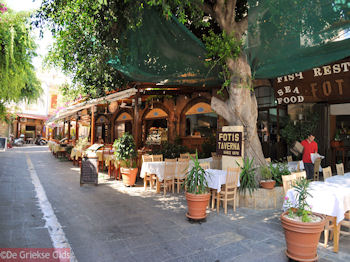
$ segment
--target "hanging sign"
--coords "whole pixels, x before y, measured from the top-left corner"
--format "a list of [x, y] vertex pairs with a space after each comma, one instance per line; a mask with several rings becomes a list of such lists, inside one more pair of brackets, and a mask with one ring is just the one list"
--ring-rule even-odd
[[242, 132], [231, 132], [227, 131], [229, 132], [218, 132], [217, 135], [217, 149], [216, 151], [218, 155], [224, 155], [229, 156], [242, 157], [242, 140], [243, 136]]
[[277, 104], [292, 104], [306, 102], [337, 101], [348, 100], [350, 96], [350, 58], [346, 58], [329, 65], [319, 66], [307, 71], [301, 72], [279, 77], [273, 80], [273, 85], [275, 92], [275, 96]]

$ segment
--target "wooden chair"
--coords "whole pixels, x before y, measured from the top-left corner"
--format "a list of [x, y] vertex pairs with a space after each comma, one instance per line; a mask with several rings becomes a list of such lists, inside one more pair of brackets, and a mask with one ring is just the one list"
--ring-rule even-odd
[[211, 167], [213, 169], [217, 169], [221, 170], [222, 168], [222, 157], [220, 156], [212, 156], [213, 162], [212, 160]]
[[151, 155], [152, 157], [152, 162], [159, 162], [163, 161], [163, 155]]
[[204, 163], [200, 163], [200, 165], [204, 170], [209, 169], [210, 169], [210, 163], [208, 162], [202, 162]]
[[287, 156], [287, 162], [292, 162], [293, 161], [292, 156], [288, 155], [290, 156]]
[[225, 185], [222, 186], [222, 191], [218, 192], [216, 197], [217, 203], [217, 213], [219, 214], [220, 205], [220, 201], [223, 201], [224, 211], [226, 215], [227, 213], [227, 207], [228, 201], [233, 201], [233, 210], [236, 211], [236, 205], [237, 193], [238, 183], [240, 175], [240, 168], [236, 167], [237, 168], [227, 168], [226, 181]]
[[164, 195], [166, 195], [167, 189], [170, 188], [171, 188], [173, 193], [174, 193], [174, 189], [175, 185], [174, 181], [176, 169], [177, 162], [176, 159], [165, 159], [165, 163], [164, 176], [163, 183], [162, 181], [164, 191]]
[[270, 158], [265, 158], [266, 163], [269, 163], [267, 164], [271, 163], [271, 158], [269, 157]]
[[282, 177], [283, 187], [285, 195], [286, 195], [287, 191], [292, 188], [295, 184], [297, 179], [296, 180], [296, 176], [295, 173], [293, 173], [289, 175], [283, 175]]
[[[346, 211], [344, 215], [344, 220], [340, 221], [338, 226], [339, 226], [338, 234], [337, 238], [339, 239], [340, 235], [341, 234], [349, 236], [350, 234], [350, 211]], [[327, 216], [326, 219], [326, 223], [324, 231], [324, 246], [327, 247], [329, 238], [331, 240], [332, 240], [334, 236], [334, 226], [336, 226], [332, 223], [333, 217]], [[341, 228], [344, 227], [349, 228], [347, 229], [349, 230], [345, 231]], [[331, 234], [329, 234], [329, 231], [331, 231]]]
[[211, 156], [214, 157], [218, 156], [216, 152], [211, 152]]
[[314, 163], [314, 181], [319, 181], [319, 171], [321, 162], [321, 158], [317, 158]]
[[293, 172], [293, 173], [295, 176], [297, 181], [304, 179], [307, 179], [306, 171], [303, 171], [299, 172]]
[[327, 178], [332, 177], [332, 171], [330, 165], [329, 167], [323, 168], [323, 176], [324, 182]]
[[344, 167], [343, 163], [339, 163], [341, 164], [336, 164], [337, 175], [344, 175]]
[[181, 192], [180, 191], [180, 188], [184, 183], [186, 175], [188, 171], [189, 165], [189, 161], [188, 159], [184, 159], [178, 158], [178, 159], [175, 176], [175, 182], [174, 182], [177, 187], [177, 193]]
[[190, 154], [188, 153], [182, 153], [184, 154], [180, 154], [180, 158], [183, 159], [190, 159]]
[[[144, 187], [145, 191], [147, 188], [147, 182], [149, 182], [151, 190], [153, 187], [153, 181], [152, 176], [153, 174], [146, 173], [144, 179]], [[152, 156], [150, 155], [142, 155], [142, 162], [152, 162]]]
[[[196, 154], [190, 154], [191, 157], [195, 159], [196, 159]], [[190, 157], [190, 159], [191, 159], [191, 158]]]

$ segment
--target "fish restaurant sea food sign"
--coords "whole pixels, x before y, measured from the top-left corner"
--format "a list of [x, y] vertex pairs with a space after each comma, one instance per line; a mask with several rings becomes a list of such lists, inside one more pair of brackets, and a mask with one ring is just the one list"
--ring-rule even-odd
[[243, 138], [242, 132], [218, 132], [217, 135], [217, 149], [216, 151], [218, 155], [225, 155], [229, 156], [242, 157], [242, 136]]
[[335, 101], [339, 101], [350, 98], [350, 57], [346, 58], [329, 65], [320, 66], [307, 71], [301, 72], [279, 77], [273, 80], [273, 85], [275, 92], [275, 97], [278, 104], [292, 104], [306, 102]]

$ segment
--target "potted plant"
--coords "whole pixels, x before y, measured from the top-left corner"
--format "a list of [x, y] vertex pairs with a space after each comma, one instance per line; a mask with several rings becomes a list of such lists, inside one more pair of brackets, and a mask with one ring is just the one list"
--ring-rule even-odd
[[242, 195], [246, 195], [246, 194], [247, 189], [250, 195], [258, 188], [256, 179], [255, 178], [256, 173], [255, 172], [256, 168], [254, 167], [253, 166], [253, 159], [250, 160], [247, 156], [243, 162], [243, 166], [242, 166], [237, 162], [236, 161], [237, 165], [241, 168], [240, 181], [240, 183], [239, 192], [244, 194]]
[[136, 161], [134, 161], [137, 155], [136, 147], [135, 144], [134, 139], [132, 135], [126, 132], [123, 136], [119, 138], [114, 142], [113, 147], [115, 152], [114, 153], [117, 161], [120, 161], [120, 172], [122, 175], [124, 185], [128, 186], [132, 186], [135, 184], [137, 172], [138, 172], [138, 168], [136, 168]]
[[193, 166], [187, 173], [185, 179], [184, 185], [186, 193], [186, 198], [188, 206], [188, 213], [185, 215], [189, 218], [196, 220], [198, 220], [206, 218], [206, 209], [209, 203], [210, 196], [210, 192], [207, 184], [207, 180], [206, 175], [204, 169], [199, 164], [197, 151], [195, 158], [190, 156], [193, 162]]
[[297, 199], [294, 201], [285, 196], [285, 203], [284, 207], [288, 210], [280, 215], [282, 225], [284, 229], [287, 248], [286, 255], [293, 260], [302, 261], [313, 261], [317, 260], [317, 247], [321, 233], [324, 229], [326, 218], [322, 215], [311, 212], [311, 207], [306, 203], [306, 198], [312, 195], [308, 192], [309, 180], [303, 179], [298, 181], [294, 188], [297, 193]]
[[270, 166], [264, 165], [260, 167], [260, 169], [262, 180], [260, 181], [260, 185], [262, 188], [269, 189], [273, 189], [276, 183], [276, 181], [272, 179], [272, 173], [269, 167]]
[[272, 179], [276, 181], [276, 186], [280, 186], [283, 184], [282, 180], [282, 176], [285, 175], [289, 175], [290, 173], [289, 169], [288, 168], [288, 164], [283, 162], [279, 162], [275, 163], [270, 163], [269, 168], [272, 175]]
[[337, 130], [336, 134], [335, 135], [334, 140], [331, 141], [331, 147], [334, 148], [342, 147], [343, 146], [343, 142], [340, 137], [340, 130]]

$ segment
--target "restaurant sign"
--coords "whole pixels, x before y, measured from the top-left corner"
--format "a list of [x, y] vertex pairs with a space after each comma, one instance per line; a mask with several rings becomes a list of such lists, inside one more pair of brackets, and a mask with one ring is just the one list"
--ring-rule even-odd
[[337, 101], [348, 100], [350, 96], [350, 57], [331, 64], [313, 68], [312, 70], [301, 72], [279, 77], [273, 80], [273, 85], [275, 92], [275, 97], [278, 104], [292, 104], [306, 102]]
[[229, 156], [242, 157], [242, 140], [243, 135], [242, 132], [218, 132], [217, 135], [217, 147], [216, 151], [218, 155], [225, 155]]

